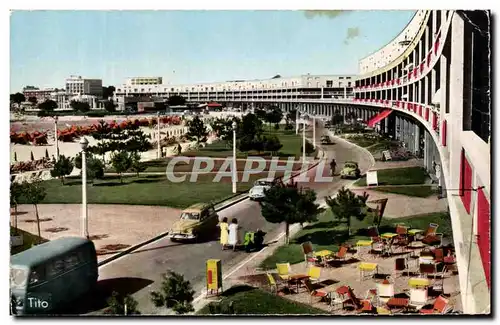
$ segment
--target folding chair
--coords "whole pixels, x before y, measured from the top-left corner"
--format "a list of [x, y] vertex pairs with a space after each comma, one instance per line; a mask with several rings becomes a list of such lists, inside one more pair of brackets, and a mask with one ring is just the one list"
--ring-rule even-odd
[[388, 280], [384, 280], [382, 283], [378, 283], [376, 284], [377, 290], [377, 296], [379, 304], [384, 304], [388, 302], [390, 298], [394, 298], [394, 284], [391, 284]]
[[266, 271], [266, 275], [268, 280], [268, 284], [270, 288], [271, 293], [276, 294], [277, 294], [278, 290], [278, 285], [273, 275], [267, 272]]
[[449, 300], [443, 297], [444, 296], [439, 296], [435, 301], [432, 307], [430, 308], [422, 308], [418, 311], [422, 314], [445, 314], [450, 311], [452, 310], [452, 308], [449, 304]]
[[310, 266], [308, 270], [308, 275], [311, 282], [317, 282], [320, 280], [321, 272], [321, 268], [317, 266]]
[[410, 291], [409, 295], [410, 299], [409, 306], [419, 310], [427, 304], [428, 300], [428, 290], [425, 288], [411, 288]]
[[318, 259], [314, 256], [314, 251], [311, 241], [302, 243], [302, 248], [306, 265], [310, 264], [308, 263], [312, 263], [314, 264], [318, 263]]
[[403, 276], [405, 270], [409, 272], [408, 262], [406, 258], [397, 258], [395, 259], [394, 276], [397, 277], [399, 271]]
[[278, 274], [281, 280], [288, 281], [291, 274], [291, 270], [290, 263], [277, 263], [276, 265]]

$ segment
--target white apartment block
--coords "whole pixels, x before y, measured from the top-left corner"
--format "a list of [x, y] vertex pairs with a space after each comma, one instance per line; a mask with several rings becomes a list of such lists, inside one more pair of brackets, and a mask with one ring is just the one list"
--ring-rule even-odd
[[162, 77], [131, 77], [133, 78], [128, 78], [125, 83], [125, 84], [129, 86], [140, 85], [160, 85], [164, 82]]
[[71, 95], [91, 95], [96, 97], [101, 98], [103, 93], [102, 90], [102, 79], [91, 79], [83, 78], [80, 76], [70, 76], [65, 82], [66, 86], [65, 88], [67, 93]]

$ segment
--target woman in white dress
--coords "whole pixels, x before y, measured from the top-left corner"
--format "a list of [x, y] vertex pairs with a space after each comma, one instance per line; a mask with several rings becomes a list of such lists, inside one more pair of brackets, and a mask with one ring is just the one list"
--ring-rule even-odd
[[238, 226], [237, 219], [235, 218], [233, 218], [228, 228], [229, 232], [228, 244], [232, 246], [233, 246], [233, 251], [235, 250], [236, 246], [238, 243], [238, 231], [240, 227]]

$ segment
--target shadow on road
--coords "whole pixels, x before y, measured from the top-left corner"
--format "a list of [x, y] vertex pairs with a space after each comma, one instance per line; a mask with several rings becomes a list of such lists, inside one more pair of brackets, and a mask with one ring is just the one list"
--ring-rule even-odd
[[154, 281], [142, 278], [125, 277], [121, 278], [112, 278], [98, 281], [95, 290], [81, 297], [74, 301], [68, 306], [55, 312], [55, 314], [64, 315], [89, 314], [101, 314], [98, 312], [107, 307], [106, 300], [111, 296], [113, 291], [115, 291], [122, 296], [133, 294], [153, 283]]

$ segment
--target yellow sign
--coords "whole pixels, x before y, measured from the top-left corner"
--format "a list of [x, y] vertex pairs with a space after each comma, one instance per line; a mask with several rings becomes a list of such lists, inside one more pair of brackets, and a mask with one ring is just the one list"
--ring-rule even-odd
[[215, 289], [218, 292], [222, 287], [222, 277], [221, 260], [217, 259], [209, 259], [210, 260], [207, 260], [206, 272], [207, 294], [208, 294], [209, 289], [212, 293]]

